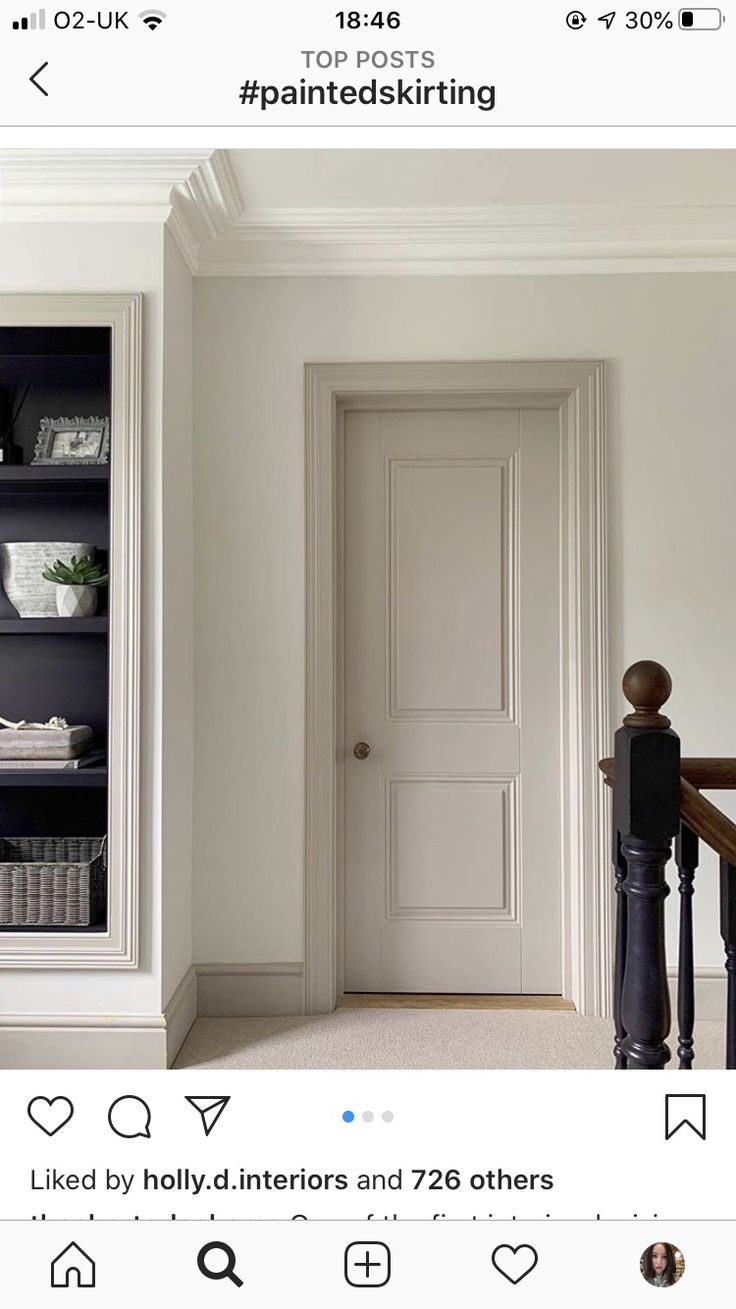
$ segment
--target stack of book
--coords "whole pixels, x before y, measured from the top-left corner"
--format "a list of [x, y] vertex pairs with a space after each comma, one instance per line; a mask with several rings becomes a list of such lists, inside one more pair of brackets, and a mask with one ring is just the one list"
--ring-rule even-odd
[[79, 769], [102, 766], [105, 762], [105, 750], [97, 749], [77, 758], [65, 760], [17, 759], [0, 758], [0, 770], [40, 769], [49, 770]]
[[0, 770], [18, 770], [23, 769], [58, 770], [75, 769], [98, 766], [104, 763], [105, 753], [100, 749], [93, 749], [93, 733], [91, 727], [81, 725], [62, 728], [0, 728]]

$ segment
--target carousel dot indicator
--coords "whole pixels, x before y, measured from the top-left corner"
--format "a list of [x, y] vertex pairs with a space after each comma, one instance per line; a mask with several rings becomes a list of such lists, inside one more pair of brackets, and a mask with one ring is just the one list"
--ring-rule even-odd
[[365, 1111], [362, 1115], [362, 1120], [367, 1123], [371, 1123], [374, 1119], [374, 1115], [372, 1111]]
[[355, 1116], [354, 1112], [350, 1110], [345, 1110], [342, 1115], [343, 1121], [347, 1123], [353, 1123]]
[[393, 1122], [394, 1116], [392, 1111], [387, 1110], [382, 1113], [382, 1120], [387, 1123]]

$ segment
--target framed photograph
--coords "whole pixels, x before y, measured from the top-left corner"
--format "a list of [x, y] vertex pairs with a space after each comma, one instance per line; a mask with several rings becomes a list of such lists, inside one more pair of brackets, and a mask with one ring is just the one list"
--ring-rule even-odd
[[76, 417], [72, 418], [42, 418], [40, 431], [36, 443], [32, 465], [106, 465], [109, 461], [109, 418], [86, 418]]

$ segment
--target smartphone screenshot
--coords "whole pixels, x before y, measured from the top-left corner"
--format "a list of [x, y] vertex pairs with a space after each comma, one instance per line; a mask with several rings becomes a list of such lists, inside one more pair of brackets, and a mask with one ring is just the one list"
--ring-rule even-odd
[[4, 0], [0, 14], [0, 1232], [3, 1297], [31, 1308], [150, 1305], [375, 1306], [717, 1304], [732, 1298], [734, 1083], [736, 1064], [736, 697], [733, 690], [736, 455], [736, 10], [727, 6], [664, 9], [412, 0], [348, 10], [317, 0], [66, 9]]

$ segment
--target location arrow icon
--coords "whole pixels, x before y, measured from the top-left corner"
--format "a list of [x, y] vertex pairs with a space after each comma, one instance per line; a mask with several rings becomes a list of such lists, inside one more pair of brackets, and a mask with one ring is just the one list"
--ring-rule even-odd
[[185, 1096], [186, 1100], [195, 1108], [200, 1115], [205, 1136], [209, 1136], [230, 1100], [230, 1096]]
[[29, 77], [29, 81], [45, 96], [48, 97], [49, 93], [36, 79], [44, 70], [48, 65], [48, 61], [46, 61]]
[[599, 17], [598, 21], [605, 23], [607, 30], [610, 30], [616, 15], [616, 11], [612, 11]]

